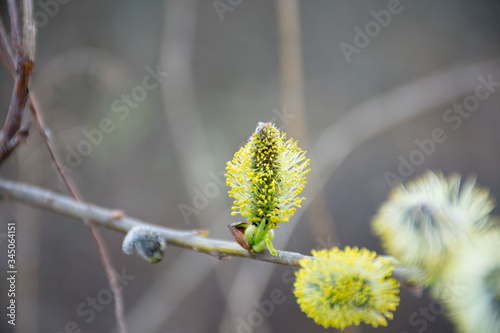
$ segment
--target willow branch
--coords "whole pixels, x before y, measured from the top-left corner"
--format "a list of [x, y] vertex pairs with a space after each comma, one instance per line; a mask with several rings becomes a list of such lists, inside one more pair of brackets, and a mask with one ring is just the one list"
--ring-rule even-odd
[[[168, 244], [211, 255], [220, 259], [229, 259], [229, 257], [240, 257], [294, 267], [300, 267], [299, 260], [312, 257], [293, 252], [278, 251], [276, 257], [267, 252], [250, 253], [234, 242], [210, 238], [206, 238], [209, 232], [201, 230], [180, 230], [156, 225], [122, 214], [120, 210], [111, 209], [84, 202], [79, 202], [69, 197], [45, 189], [30, 185], [6, 180], [0, 178], [0, 200], [13, 201], [52, 211], [56, 213], [77, 219], [88, 219], [93, 221], [95, 226], [99, 226], [125, 234], [135, 226], [146, 226], [152, 228], [163, 236]], [[393, 274], [401, 283], [406, 283], [416, 272], [411, 269], [402, 267], [396, 267]]]

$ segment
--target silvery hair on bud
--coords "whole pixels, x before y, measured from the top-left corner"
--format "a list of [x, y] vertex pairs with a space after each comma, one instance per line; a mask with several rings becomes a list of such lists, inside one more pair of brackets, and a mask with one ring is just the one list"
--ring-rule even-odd
[[137, 253], [146, 260], [151, 263], [157, 262], [161, 260], [166, 246], [165, 240], [159, 233], [148, 227], [138, 226], [132, 228], [127, 234], [123, 242], [122, 248], [124, 253], [130, 255], [134, 253]]

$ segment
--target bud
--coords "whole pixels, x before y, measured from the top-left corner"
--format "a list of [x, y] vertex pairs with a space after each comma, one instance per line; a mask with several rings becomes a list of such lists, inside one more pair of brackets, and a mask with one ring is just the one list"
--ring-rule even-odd
[[140, 227], [134, 227], [129, 231], [124, 239], [122, 247], [124, 253], [130, 255], [134, 253], [138, 254], [147, 261], [151, 263], [155, 263], [161, 261], [163, 253], [166, 248], [166, 241], [159, 233], [148, 227], [138, 226]]

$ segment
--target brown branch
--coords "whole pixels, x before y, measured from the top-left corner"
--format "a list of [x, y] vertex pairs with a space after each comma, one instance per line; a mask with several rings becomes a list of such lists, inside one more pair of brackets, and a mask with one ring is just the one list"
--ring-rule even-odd
[[[4, 157], [5, 156], [7, 156], [19, 145], [26, 142], [28, 137], [30, 126], [31, 128], [31, 123], [27, 122], [20, 128], [10, 140], [6, 141], [1, 150], [0, 154], [5, 153]], [[0, 162], [1, 164], [1, 159]]]
[[31, 73], [33, 69], [33, 61], [24, 57], [19, 57], [17, 64], [17, 73], [11, 101], [4, 126], [0, 132], [0, 164], [6, 159], [19, 144], [26, 141], [30, 125], [24, 126], [21, 132], [22, 120], [24, 115], [29, 94], [28, 86]]
[[[12, 78], [16, 77], [10, 105], [4, 125], [0, 133], [0, 164], [7, 159], [16, 147], [27, 140], [30, 126], [28, 123], [22, 126], [22, 122], [29, 96], [29, 83], [34, 64], [33, 58], [24, 56], [20, 41], [18, 19], [18, 11], [14, 0], [9, 0], [8, 3], [11, 26], [12, 43], [19, 51], [14, 62], [14, 56], [12, 48], [8, 40], [7, 34], [3, 20], [0, 17], [0, 40], [1, 48], [0, 57], [2, 62]], [[32, 7], [29, 6], [30, 12], [27, 17], [32, 17]], [[32, 40], [34, 39], [34, 34], [31, 34]], [[31, 26], [35, 23], [30, 22]], [[32, 45], [34, 48], [34, 41]]]
[[0, 135], [0, 139], [12, 138], [20, 128], [26, 104], [28, 100], [28, 95], [29, 91], [28, 88], [29, 80], [33, 67], [33, 61], [26, 58], [20, 58], [18, 62], [18, 70], [11, 101], [5, 124]]
[[[233, 242], [204, 237], [209, 233], [207, 231], [195, 230], [184, 231], [155, 225], [121, 214], [116, 214], [116, 210], [114, 210], [83, 202], [78, 202], [66, 196], [55, 193], [45, 189], [26, 184], [9, 181], [0, 178], [0, 200], [10, 200], [49, 210], [57, 213], [77, 219], [91, 219], [95, 225], [125, 234], [135, 226], [146, 226], [152, 228], [163, 236], [168, 244], [211, 255], [220, 259], [231, 257], [240, 257], [294, 267], [300, 267], [299, 260], [312, 257], [297, 253], [284, 251], [277, 251], [276, 257], [267, 252], [250, 253]], [[393, 274], [399, 281], [405, 283], [418, 272], [414, 270], [402, 267], [395, 267]]]

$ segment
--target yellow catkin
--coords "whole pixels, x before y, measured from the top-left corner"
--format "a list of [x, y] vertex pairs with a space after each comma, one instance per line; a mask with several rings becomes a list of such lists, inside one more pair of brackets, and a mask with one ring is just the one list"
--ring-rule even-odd
[[295, 210], [305, 198], [297, 197], [306, 183], [306, 175], [309, 171], [307, 167], [310, 161], [305, 158], [305, 152], [298, 148], [296, 143], [292, 138], [285, 142], [286, 134], [281, 132], [272, 123], [259, 123], [255, 131], [250, 138], [247, 144], [236, 153], [232, 161], [227, 162], [226, 182], [231, 188], [229, 195], [234, 198], [234, 213], [238, 213], [247, 218], [249, 222], [257, 226], [265, 219], [266, 229], [277, 228], [277, 224], [288, 221], [292, 216]]
[[304, 312], [318, 324], [326, 328], [333, 327], [341, 329], [351, 325], [358, 325], [362, 322], [376, 327], [380, 325], [387, 326], [387, 319], [392, 319], [394, 311], [399, 303], [399, 284], [392, 276], [392, 266], [385, 260], [366, 249], [362, 249], [346, 247], [344, 251], [334, 248], [330, 250], [311, 251], [315, 259], [303, 259], [300, 263], [302, 268], [297, 272], [294, 293], [300, 308]]

